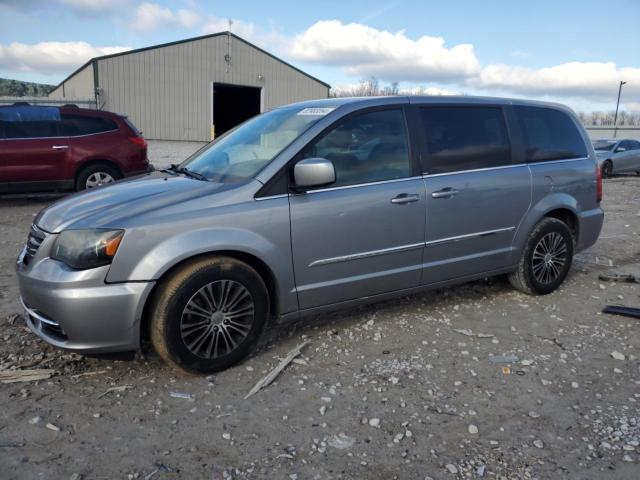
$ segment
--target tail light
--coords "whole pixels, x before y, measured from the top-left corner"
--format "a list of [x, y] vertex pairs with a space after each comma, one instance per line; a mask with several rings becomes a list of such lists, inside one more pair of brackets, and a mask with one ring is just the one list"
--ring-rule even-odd
[[129, 137], [129, 141], [130, 141], [134, 144], [142, 148], [146, 148], [147, 147], [147, 143], [144, 137], [138, 136], [136, 137]]
[[596, 173], [597, 187], [597, 191], [596, 196], [597, 202], [601, 202], [603, 198], [603, 191], [602, 174], [601, 169], [597, 163], [596, 165]]

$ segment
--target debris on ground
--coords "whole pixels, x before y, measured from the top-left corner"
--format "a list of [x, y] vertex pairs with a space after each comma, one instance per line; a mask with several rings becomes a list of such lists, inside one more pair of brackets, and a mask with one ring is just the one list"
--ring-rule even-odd
[[615, 282], [624, 283], [640, 283], [640, 275], [626, 274], [608, 273], [604, 273], [599, 275], [599, 279], [603, 281]]
[[101, 398], [106, 395], [113, 392], [123, 392], [129, 389], [133, 388], [133, 386], [131, 385], [123, 385], [121, 386], [116, 386], [108, 388], [106, 391], [99, 395], [98, 395], [97, 399]]
[[511, 364], [516, 363], [520, 360], [519, 359], [516, 355], [494, 355], [496, 356], [491, 356], [489, 357], [489, 361], [493, 364], [499, 364], [506, 363]]
[[619, 352], [615, 351], [614, 350], [611, 354], [611, 357], [617, 360], [625, 360], [625, 355]]
[[54, 369], [26, 369], [24, 370], [4, 370], [0, 371], [0, 383], [5, 383], [28, 382], [49, 379], [56, 373]]
[[47, 423], [46, 426], [47, 429], [58, 432], [61, 430], [58, 426], [51, 423]]
[[264, 388], [274, 381], [281, 372], [292, 362], [294, 358], [300, 355], [302, 349], [310, 343], [309, 341], [304, 341], [288, 353], [286, 357], [270, 372], [266, 376], [259, 380], [244, 398], [246, 400], [263, 388]]
[[602, 310], [604, 314], [605, 313], [636, 318], [640, 318], [640, 308], [627, 307], [623, 306], [612, 305], [608, 305]]
[[82, 377], [91, 376], [102, 374], [107, 372], [109, 370], [104, 369], [102, 370], [92, 371], [71, 375], [71, 378], [78, 378]]
[[473, 331], [469, 329], [453, 329], [454, 332], [467, 336], [471, 337], [482, 338], [492, 338], [496, 336], [492, 334], [480, 333], [473, 333]]
[[192, 401], [194, 400], [194, 396], [189, 393], [185, 393], [173, 391], [169, 393], [170, 397], [184, 399]]
[[333, 436], [328, 439], [327, 444], [332, 447], [338, 449], [347, 449], [353, 446], [355, 442], [355, 439], [341, 432], [341, 433]]

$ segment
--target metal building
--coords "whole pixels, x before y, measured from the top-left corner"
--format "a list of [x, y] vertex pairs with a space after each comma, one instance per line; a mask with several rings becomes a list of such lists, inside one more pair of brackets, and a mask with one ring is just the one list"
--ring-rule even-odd
[[207, 141], [257, 113], [285, 104], [298, 101], [328, 97], [330, 86], [230, 32], [213, 34], [91, 59], [59, 84], [49, 97], [58, 100], [93, 99], [99, 108], [127, 115], [149, 139]]

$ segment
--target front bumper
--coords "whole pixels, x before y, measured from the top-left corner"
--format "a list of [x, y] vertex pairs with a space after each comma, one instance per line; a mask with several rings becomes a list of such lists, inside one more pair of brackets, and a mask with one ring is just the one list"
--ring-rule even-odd
[[54, 346], [83, 353], [101, 353], [136, 350], [140, 343], [140, 328], [144, 304], [153, 286], [153, 282], [139, 282], [110, 284], [104, 283], [109, 266], [80, 271], [71, 269], [62, 263], [46, 257], [39, 259], [37, 254], [26, 266], [23, 261], [24, 251], [20, 256], [16, 267], [21, 297], [28, 326], [36, 335]]

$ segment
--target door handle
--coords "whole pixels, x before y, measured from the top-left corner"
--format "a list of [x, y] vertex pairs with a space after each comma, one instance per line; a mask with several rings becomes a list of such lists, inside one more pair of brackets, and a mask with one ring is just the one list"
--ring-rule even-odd
[[436, 199], [441, 198], [450, 198], [454, 196], [459, 193], [459, 190], [452, 188], [448, 187], [441, 190], [434, 192], [432, 192], [431, 197]]
[[414, 202], [419, 201], [420, 197], [418, 194], [412, 194], [402, 193], [404, 194], [400, 194], [395, 197], [391, 199], [391, 203], [394, 204], [405, 204]]
[[68, 148], [70, 147], [67, 145], [56, 145], [52, 146], [52, 149], [57, 150], [69, 149]]

